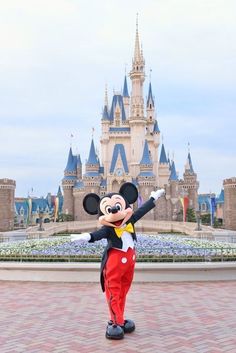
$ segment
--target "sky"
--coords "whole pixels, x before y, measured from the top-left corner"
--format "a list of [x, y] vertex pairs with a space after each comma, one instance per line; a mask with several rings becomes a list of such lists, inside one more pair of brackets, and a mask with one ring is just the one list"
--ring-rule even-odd
[[[151, 79], [161, 137], [169, 154], [175, 161], [176, 168], [181, 179], [187, 156], [189, 142], [193, 166], [200, 183], [199, 192], [212, 192], [219, 193], [224, 179], [236, 176], [236, 67], [236, 2], [232, 0], [121, 0], [117, 1], [111, 0], [0, 0], [0, 178], [16, 179], [16, 196], [26, 197], [29, 193], [34, 196], [45, 196], [49, 192], [55, 194], [62, 180], [71, 144], [74, 153], [80, 153], [83, 164], [88, 157], [93, 127], [95, 144], [100, 150], [101, 118], [106, 83], [108, 88], [108, 98], [111, 103], [113, 92], [122, 89], [125, 71], [130, 72], [133, 57], [137, 12], [139, 20], [139, 32], [146, 64], [146, 79], [143, 94], [146, 98], [151, 70]], [[129, 79], [129, 93], [132, 89]]]

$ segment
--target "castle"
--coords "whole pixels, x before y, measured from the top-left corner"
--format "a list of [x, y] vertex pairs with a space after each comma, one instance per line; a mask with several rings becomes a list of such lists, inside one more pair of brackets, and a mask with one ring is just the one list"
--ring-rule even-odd
[[165, 188], [167, 197], [160, 200], [157, 207], [146, 215], [146, 219], [159, 220], [177, 220], [181, 212], [181, 198], [188, 197], [189, 207], [195, 210], [198, 206], [197, 195], [199, 184], [193, 168], [190, 152], [188, 150], [187, 161], [182, 181], [177, 176], [174, 160], [170, 161], [166, 154], [164, 144], [160, 145], [160, 132], [156, 115], [154, 98], [150, 81], [149, 85], [147, 102], [144, 101], [143, 87], [145, 79], [145, 62], [139, 39], [138, 24], [136, 30], [134, 54], [132, 62], [132, 68], [129, 74], [132, 88], [130, 96], [128, 88], [127, 79], [125, 75], [122, 95], [119, 91], [114, 93], [111, 104], [109, 107], [107, 89], [105, 93], [105, 102], [101, 122], [101, 161], [96, 153], [93, 138], [90, 147], [89, 156], [85, 165], [85, 174], [82, 173], [82, 165], [80, 155], [73, 155], [71, 147], [62, 182], [64, 197], [63, 212], [73, 216], [73, 220], [84, 220], [92, 218], [84, 212], [82, 204], [84, 196], [89, 192], [93, 192], [102, 196], [108, 192], [117, 191], [124, 182], [131, 182], [135, 184], [139, 191], [138, 205], [134, 205], [135, 208], [148, 198], [151, 191], [160, 188]]

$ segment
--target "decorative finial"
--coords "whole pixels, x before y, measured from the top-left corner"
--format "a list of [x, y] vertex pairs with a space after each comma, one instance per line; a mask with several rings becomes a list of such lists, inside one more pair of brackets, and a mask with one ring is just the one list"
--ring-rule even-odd
[[124, 64], [125, 68], [125, 77], [127, 74], [127, 63]]
[[74, 135], [71, 133], [70, 136], [70, 147], [72, 147], [72, 143]]
[[138, 32], [138, 11], [136, 14], [136, 32]]
[[188, 153], [190, 153], [190, 143], [188, 141]]
[[95, 131], [94, 127], [92, 127], [92, 140], [94, 136], [94, 131]]
[[150, 67], [149, 76], [149, 80], [151, 83], [151, 78], [152, 70]]
[[164, 142], [164, 135], [162, 133], [162, 145]]
[[108, 97], [107, 84], [105, 84], [105, 94], [104, 105], [108, 107]]

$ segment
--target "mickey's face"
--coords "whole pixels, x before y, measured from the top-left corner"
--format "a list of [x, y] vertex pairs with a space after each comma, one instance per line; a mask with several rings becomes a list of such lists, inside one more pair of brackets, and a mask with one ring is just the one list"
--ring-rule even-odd
[[138, 195], [138, 191], [136, 187], [133, 183], [127, 182], [120, 187], [119, 193], [110, 193], [106, 195], [100, 199], [99, 195], [92, 193], [88, 194], [84, 197], [83, 204], [84, 210], [91, 215], [99, 214], [99, 222], [104, 225], [114, 227], [120, 227], [126, 223], [129, 219], [133, 213], [133, 211], [130, 205], [137, 201]]
[[133, 213], [132, 209], [125, 199], [124, 199], [122, 195], [118, 194], [109, 194], [111, 195], [107, 195], [101, 199], [100, 204], [100, 212], [101, 216], [99, 218], [99, 222], [103, 225], [105, 225], [115, 227], [120, 227], [126, 223]]

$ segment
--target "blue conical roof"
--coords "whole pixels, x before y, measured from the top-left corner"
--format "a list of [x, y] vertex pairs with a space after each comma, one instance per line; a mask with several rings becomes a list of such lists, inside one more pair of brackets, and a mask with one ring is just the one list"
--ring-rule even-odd
[[95, 151], [94, 142], [92, 138], [90, 149], [89, 156], [88, 160], [86, 164], [88, 165], [93, 164], [99, 164], [98, 161], [97, 156]]
[[147, 101], [147, 107], [151, 106], [150, 105], [151, 103], [153, 109], [154, 107], [154, 101], [152, 93], [152, 89], [151, 82], [149, 84], [148, 98]]
[[76, 170], [77, 164], [77, 160], [76, 156], [73, 156], [72, 152], [72, 148], [70, 147], [68, 158], [67, 165], [65, 169], [65, 171], [71, 172]]
[[159, 159], [160, 164], [168, 164], [168, 160], [167, 159], [165, 150], [164, 145], [163, 143], [162, 145], [160, 157], [160, 161]]
[[160, 133], [160, 132], [157, 121], [155, 121], [154, 128], [153, 129], [153, 133]]
[[147, 140], [145, 140], [144, 148], [143, 153], [142, 160], [141, 158], [140, 164], [147, 165], [151, 165], [152, 163], [151, 159], [150, 158], [149, 150]]
[[77, 166], [82, 166], [82, 164], [80, 154], [78, 154], [77, 159]]
[[178, 180], [178, 177], [176, 172], [175, 165], [174, 161], [172, 161], [171, 167], [170, 180]]
[[126, 76], [125, 75], [123, 90], [123, 97], [129, 97], [128, 89]]
[[107, 105], [105, 105], [103, 111], [102, 119], [105, 120], [109, 120], [109, 115]]

